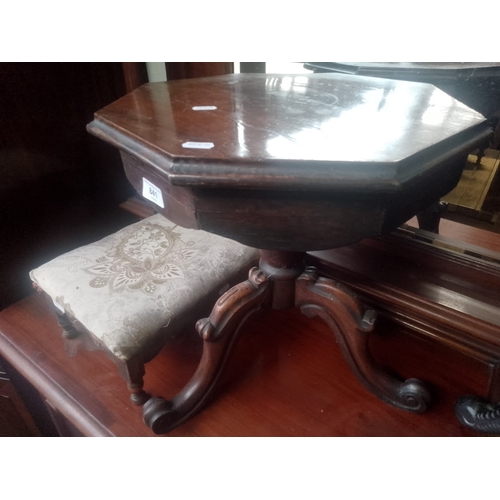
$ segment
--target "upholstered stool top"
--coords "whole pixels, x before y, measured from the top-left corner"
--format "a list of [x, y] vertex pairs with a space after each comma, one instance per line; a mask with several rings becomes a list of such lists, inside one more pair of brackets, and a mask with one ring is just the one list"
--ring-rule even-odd
[[199, 230], [186, 229], [172, 223], [161, 215], [157, 214], [123, 229], [101, 240], [66, 253], [30, 272], [30, 277], [54, 302], [57, 307], [79, 322], [118, 359], [127, 360], [153, 335], [162, 327], [167, 326], [176, 317], [213, 290], [225, 285], [231, 276], [258, 259], [258, 251], [228, 239]]

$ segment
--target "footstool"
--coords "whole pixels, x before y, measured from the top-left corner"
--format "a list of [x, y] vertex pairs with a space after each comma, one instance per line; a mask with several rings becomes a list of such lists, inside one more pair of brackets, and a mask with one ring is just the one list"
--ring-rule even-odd
[[176, 334], [189, 324], [193, 327], [198, 317], [193, 317], [195, 311], [204, 298], [214, 295], [239, 279], [239, 274], [258, 261], [259, 251], [231, 240], [200, 230], [186, 229], [172, 223], [161, 215], [157, 214], [124, 228], [101, 240], [66, 253], [31, 271], [30, 276], [36, 289], [45, 292], [54, 304], [64, 337], [71, 338], [85, 334], [100, 348], [104, 349], [116, 363], [130, 390], [132, 402], [142, 404], [150, 397], [143, 389], [144, 365], [156, 356], [168, 337]]

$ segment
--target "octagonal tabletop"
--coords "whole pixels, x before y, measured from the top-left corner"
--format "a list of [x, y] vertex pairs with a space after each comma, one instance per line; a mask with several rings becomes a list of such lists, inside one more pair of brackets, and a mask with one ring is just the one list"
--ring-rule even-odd
[[[376, 194], [379, 217], [358, 233], [378, 234], [385, 228], [388, 210], [400, 195], [422, 191], [421, 179], [439, 187], [432, 196], [440, 196], [452, 189], [457, 181], [457, 162], [488, 138], [491, 132], [484, 116], [429, 84], [337, 74], [283, 75], [238, 74], [216, 77], [147, 84], [98, 112], [87, 130], [123, 151], [127, 175], [138, 191], [143, 191], [145, 181], [159, 189], [162, 200], [159, 210], [182, 225], [206, 229], [255, 245], [256, 238], [242, 237], [221, 214], [216, 222], [214, 212], [221, 212], [220, 206], [202, 207], [206, 189], [229, 190], [239, 201], [248, 196], [278, 200], [286, 198], [285, 192], [294, 193], [282, 204], [289, 207], [302, 199], [307, 205], [292, 207], [293, 216], [307, 208], [312, 193], [328, 204], [333, 193]], [[297, 239], [300, 219], [284, 237], [278, 246], [285, 247], [290, 239]], [[238, 208], [244, 213], [257, 208], [258, 202], [253, 202]], [[404, 217], [418, 209], [419, 203], [411, 203], [404, 212]], [[332, 245], [334, 238], [320, 244], [316, 241], [314, 248]], [[225, 193], [225, 203], [229, 210], [236, 210]], [[442, 171], [445, 167], [455, 172], [451, 177]], [[259, 241], [269, 248], [278, 242]], [[179, 185], [189, 191], [174, 190]], [[282, 210], [275, 202], [274, 212]], [[305, 248], [305, 242], [294, 247]], [[386, 196], [382, 207], [381, 194]], [[340, 209], [345, 211], [348, 201]]]
[[[339, 171], [343, 176], [358, 178], [356, 169], [363, 168], [364, 179], [380, 178], [383, 170], [389, 183], [398, 175], [404, 177], [404, 166], [397, 171], [392, 167], [415, 154], [459, 134], [466, 141], [485, 125], [485, 117], [431, 85], [346, 75], [240, 75], [147, 84], [97, 113], [96, 120], [89, 130], [96, 133], [98, 129], [128, 136], [139, 145], [150, 147], [164, 159], [165, 171], [174, 183], [198, 183], [261, 185], [289, 183], [286, 176], [296, 173], [296, 167], [305, 170], [299, 176], [331, 185], [336, 183]], [[221, 178], [213, 181], [214, 175], [228, 172], [228, 165], [243, 175], [238, 179]], [[272, 177], [260, 178], [265, 166]]]

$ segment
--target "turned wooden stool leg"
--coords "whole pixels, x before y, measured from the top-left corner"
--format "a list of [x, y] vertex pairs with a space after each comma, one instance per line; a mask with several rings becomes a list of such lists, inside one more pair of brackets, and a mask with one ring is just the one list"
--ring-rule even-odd
[[401, 381], [388, 374], [385, 369], [374, 361], [368, 348], [368, 335], [373, 329], [376, 316], [374, 311], [365, 311], [354, 293], [345, 286], [330, 279], [319, 277], [315, 268], [307, 268], [303, 275], [297, 280], [296, 295], [296, 305], [306, 315], [310, 317], [319, 316], [327, 323], [336, 336], [344, 356], [353, 372], [369, 391], [385, 402], [404, 410], [415, 412], [424, 412], [431, 400], [429, 389], [422, 382], [416, 379]]
[[121, 376], [125, 379], [128, 389], [130, 392], [130, 398], [133, 404], [140, 406], [147, 402], [152, 396], [143, 390], [144, 383], [143, 378], [145, 374], [145, 370], [144, 363], [129, 360], [127, 361], [117, 361], [117, 365]]
[[62, 334], [63, 338], [68, 339], [73, 339], [79, 336], [80, 333], [74, 326], [66, 315], [66, 314], [56, 311], [56, 317], [59, 325], [62, 329]]
[[128, 383], [127, 386], [130, 392], [130, 398], [133, 404], [140, 406], [146, 403], [151, 397], [148, 393], [143, 390], [144, 385], [142, 381], [139, 383]]

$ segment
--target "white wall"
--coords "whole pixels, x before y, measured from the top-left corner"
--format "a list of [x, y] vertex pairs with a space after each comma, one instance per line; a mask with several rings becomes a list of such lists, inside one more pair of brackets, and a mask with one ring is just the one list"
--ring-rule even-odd
[[149, 82], [154, 82], [165, 81], [167, 80], [166, 73], [165, 62], [146, 62]]

